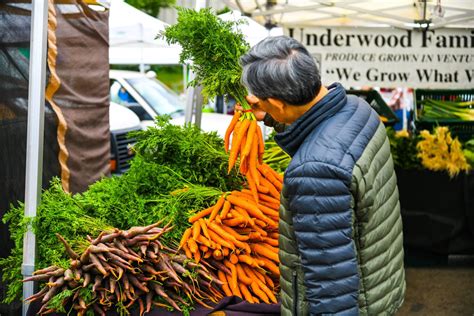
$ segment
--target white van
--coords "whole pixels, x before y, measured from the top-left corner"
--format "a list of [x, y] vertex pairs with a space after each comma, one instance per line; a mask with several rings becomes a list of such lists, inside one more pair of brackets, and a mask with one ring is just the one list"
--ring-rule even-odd
[[[172, 119], [171, 123], [179, 125], [184, 124], [184, 115], [185, 105], [178, 95], [155, 78], [138, 72], [115, 70], [110, 70], [110, 95], [111, 101], [124, 106], [131, 110], [138, 116], [143, 127], [153, 125], [153, 119], [159, 115], [170, 115]], [[207, 132], [216, 131], [222, 138], [225, 134], [225, 131], [233, 116], [224, 114], [212, 113], [202, 113], [201, 128]]]

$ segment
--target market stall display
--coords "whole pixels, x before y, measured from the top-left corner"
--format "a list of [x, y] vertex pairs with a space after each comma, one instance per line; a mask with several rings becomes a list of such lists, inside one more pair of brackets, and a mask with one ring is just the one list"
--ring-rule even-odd
[[56, 234], [70, 258], [70, 263], [66, 270], [55, 265], [35, 271], [33, 276], [22, 282], [39, 281], [48, 281], [41, 291], [26, 299], [31, 302], [41, 300], [42, 306], [37, 314], [47, 314], [51, 312], [68, 312], [75, 310], [79, 315], [83, 315], [89, 310], [98, 315], [105, 315], [106, 311], [116, 307], [124, 313], [133, 303], [138, 303], [140, 315], [151, 310], [152, 305], [183, 311], [178, 304], [189, 308], [192, 302], [208, 307], [207, 302], [217, 302], [223, 295], [217, 285], [223, 285], [205, 266], [189, 261], [175, 250], [166, 246], [160, 237], [173, 228], [168, 225], [162, 227], [161, 221], [144, 227], [134, 227], [126, 231], [115, 229], [101, 232], [95, 239], [88, 236], [88, 244], [83, 253], [76, 253], [61, 235]]
[[355, 95], [365, 100], [379, 115], [382, 122], [387, 126], [392, 126], [399, 121], [397, 117], [393, 111], [386, 103], [378, 92], [374, 90], [346, 90], [347, 94]]
[[424, 129], [430, 130], [437, 126], [448, 126], [453, 135], [459, 137], [463, 142], [474, 138], [474, 90], [434, 90], [416, 89], [414, 94], [415, 98], [414, 124], [416, 129], [420, 131]]
[[[176, 310], [188, 310], [200, 304], [210, 307], [225, 295], [237, 295], [252, 303], [276, 303], [278, 288], [278, 240], [277, 225], [281, 176], [265, 164], [258, 164], [258, 204], [243, 177], [237, 173], [240, 163], [228, 173], [229, 155], [225, 153], [223, 142], [215, 133], [208, 134], [191, 125], [179, 127], [160, 119], [156, 126], [136, 134], [135, 156], [132, 161], [130, 171], [119, 177], [105, 178], [94, 184], [83, 194], [71, 195], [63, 191], [58, 178], [42, 196], [42, 203], [37, 216], [39, 268], [51, 267], [49, 272], [39, 271], [31, 280], [48, 281], [32, 299], [42, 300], [41, 312], [62, 311], [66, 306], [83, 312], [87, 309], [102, 310], [120, 308], [126, 310], [166, 304]], [[21, 259], [21, 239], [25, 226], [21, 206], [10, 210], [4, 220], [8, 221], [16, 246], [11, 256], [0, 261], [0, 265], [10, 271], [3, 276], [9, 284], [9, 300], [19, 296], [21, 288], [21, 274], [17, 268]], [[156, 286], [150, 278], [160, 280], [164, 257], [177, 272], [158, 285], [164, 286], [173, 279], [181, 288], [172, 297], [169, 289], [165, 292], [176, 302], [176, 306], [156, 292]], [[173, 222], [174, 228], [161, 230], [156, 224], [143, 228], [138, 227], [160, 219]], [[189, 230], [194, 234], [189, 238], [197, 241], [198, 249], [178, 244], [182, 236], [189, 235]], [[143, 287], [134, 282], [140, 290], [124, 291], [126, 278], [140, 281]], [[211, 285], [213, 289], [200, 294], [198, 290], [190, 294], [188, 289], [198, 284], [202, 290]], [[200, 272], [217, 274], [194, 280]], [[100, 281], [103, 286], [93, 287], [93, 281]], [[69, 271], [78, 270], [71, 281]], [[209, 301], [204, 300], [209, 293], [214, 293]], [[174, 264], [177, 259], [184, 269]], [[110, 293], [104, 297], [104, 288]], [[198, 160], [194, 165], [188, 162]], [[65, 285], [64, 291], [58, 290]]]

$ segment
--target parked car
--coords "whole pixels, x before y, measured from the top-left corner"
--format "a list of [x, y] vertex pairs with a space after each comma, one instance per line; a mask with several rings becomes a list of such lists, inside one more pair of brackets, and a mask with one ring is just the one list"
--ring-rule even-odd
[[[110, 95], [111, 101], [126, 107], [135, 113], [140, 120], [142, 126], [145, 127], [152, 125], [155, 117], [159, 115], [167, 115], [171, 116], [171, 123], [179, 125], [184, 124], [184, 114], [185, 107], [184, 103], [175, 92], [168, 88], [158, 80], [141, 73], [132, 71], [110, 70]], [[225, 131], [233, 116], [229, 115], [214, 113], [202, 113], [201, 128], [206, 132], [216, 131], [222, 138], [225, 134]]]
[[142, 130], [141, 122], [137, 115], [131, 110], [114, 102], [111, 102], [109, 112], [110, 136], [111, 153], [110, 160], [110, 169], [113, 174], [121, 174], [129, 169], [129, 161], [133, 158], [134, 154], [132, 150], [132, 147], [136, 140], [127, 134], [132, 131]]

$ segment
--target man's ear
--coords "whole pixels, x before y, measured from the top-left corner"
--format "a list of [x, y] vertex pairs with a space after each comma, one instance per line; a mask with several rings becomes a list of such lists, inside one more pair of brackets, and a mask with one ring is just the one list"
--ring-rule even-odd
[[253, 95], [247, 95], [246, 98], [247, 102], [249, 102], [249, 104], [255, 104], [259, 102], [260, 101], [259, 98]]
[[279, 99], [275, 98], [268, 98], [268, 102], [274, 107], [276, 111], [280, 112], [282, 114], [285, 112], [286, 106], [285, 102]]

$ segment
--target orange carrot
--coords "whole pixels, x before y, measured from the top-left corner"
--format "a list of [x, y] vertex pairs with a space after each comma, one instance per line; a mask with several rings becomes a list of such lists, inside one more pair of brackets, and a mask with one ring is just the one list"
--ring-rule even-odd
[[274, 185], [277, 190], [281, 191], [282, 189], [282, 184], [275, 176], [272, 172], [272, 170], [268, 165], [264, 164], [258, 166], [259, 171]]
[[190, 228], [186, 229], [180, 242], [179, 247], [180, 248], [184, 247], [183, 246], [187, 241], [191, 235], [192, 231], [192, 230], [191, 226]]
[[[256, 270], [253, 271], [253, 272], [258, 279], [263, 283], [265, 284], [265, 278], [263, 274]], [[258, 282], [259, 284], [260, 286], [260, 282]]]
[[238, 240], [242, 241], [246, 241], [250, 238], [248, 236], [244, 236], [238, 233], [233, 229], [230, 227], [224, 225], [220, 227], [224, 230], [232, 235]]
[[247, 182], [252, 192], [253, 197], [254, 201], [258, 203], [258, 194], [256, 181], [257, 180], [252, 177], [252, 173], [249, 167], [249, 171], [245, 174], [246, 176]]
[[261, 226], [255, 225], [250, 226], [263, 237], [267, 236], [267, 232], [260, 227]]
[[200, 235], [201, 229], [201, 225], [197, 222], [195, 222], [193, 226], [193, 239], [196, 240], [197, 240], [198, 236]]
[[220, 215], [222, 219], [224, 219], [228, 216], [227, 215], [231, 208], [231, 203], [226, 200], [225, 199], [224, 205], [222, 211]]
[[229, 254], [230, 253], [229, 248], [224, 247], [222, 250], [222, 253], [224, 257], [227, 257]]
[[225, 201], [225, 195], [223, 194], [218, 200], [213, 209], [209, 218], [209, 221], [212, 221], [216, 216], [219, 212], [223, 205]]
[[263, 155], [265, 150], [264, 145], [264, 140], [262, 131], [259, 125], [257, 128], [258, 150], [258, 161], [261, 165], [263, 162]]
[[261, 243], [260, 245], [276, 253], [280, 252], [278, 251], [280, 250], [276, 247], [274, 247], [270, 245], [267, 243]]
[[251, 287], [254, 294], [258, 296], [261, 300], [268, 304], [270, 304], [270, 302], [267, 296], [264, 291], [260, 289], [256, 281], [254, 281], [253, 283], [252, 281]]
[[280, 205], [280, 200], [278, 199], [276, 199], [266, 194], [260, 193], [259, 194], [259, 199], [261, 200], [272, 204], [276, 204]]
[[221, 250], [217, 249], [215, 249], [212, 254], [214, 259], [218, 260], [222, 260], [223, 259], [223, 255]]
[[273, 281], [268, 274], [264, 274], [265, 279], [265, 283], [272, 289], [276, 288], [275, 287], [275, 285]]
[[256, 224], [254, 223], [255, 219], [252, 218], [245, 209], [242, 208], [237, 206], [234, 206], [235, 212], [234, 210], [231, 214], [236, 218], [242, 217], [245, 221], [245, 223], [247, 223], [251, 225], [252, 225]]
[[191, 223], [193, 223], [199, 219], [200, 218], [204, 217], [208, 215], [212, 212], [213, 208], [214, 207], [210, 207], [210, 208], [205, 209], [201, 211], [190, 217], [188, 221]]
[[206, 239], [204, 236], [201, 235], [200, 234], [196, 240], [198, 242], [201, 244], [202, 244], [208, 247], [208, 248], [212, 248], [211, 240]]
[[199, 262], [201, 258], [201, 254], [199, 250], [198, 249], [195, 253], [194, 251], [194, 260], [197, 262], [195, 263], [199, 263]]
[[264, 265], [264, 268], [269, 271], [274, 275], [279, 277], [280, 275], [280, 271], [278, 266], [272, 261], [271, 260], [264, 257], [260, 257], [260, 260], [263, 261]]
[[265, 164], [263, 164], [265, 169], [266, 169], [273, 174], [274, 177], [281, 183], [283, 183], [283, 179], [284, 180], [282, 175], [276, 171], [267, 164], [263, 163]]
[[238, 258], [239, 262], [245, 263], [250, 266], [255, 267], [259, 267], [258, 264], [255, 259], [247, 255], [239, 255]]
[[232, 254], [234, 253], [230, 254], [229, 260], [233, 265], [234, 263], [234, 265], [238, 263], [239, 261], [238, 257], [234, 254]]
[[248, 252], [250, 252], [250, 248], [249, 245], [238, 240], [231, 234], [230, 234], [223, 229], [222, 228], [222, 227], [216, 224], [211, 222], [210, 224], [209, 222], [209, 227], [223, 238], [231, 242], [236, 246], [240, 248], [244, 249]]
[[247, 140], [247, 135], [248, 134], [244, 135], [241, 142], [240, 151], [240, 168], [239, 170], [241, 174], [246, 174], [248, 169], [248, 161], [247, 157], [245, 157], [244, 158], [243, 153]]
[[250, 153], [256, 135], [257, 121], [255, 120], [250, 120], [250, 126], [249, 126], [247, 134], [247, 138], [243, 152], [241, 152], [241, 159], [245, 159]]
[[278, 239], [279, 237], [279, 233], [277, 232], [271, 232], [273, 233], [269, 233], [268, 236], [269, 237], [274, 239]]
[[[252, 304], [255, 303], [252, 296], [247, 287], [246, 284], [241, 284], [243, 283], [239, 284], [240, 290], [242, 294], [244, 299], [250, 303]], [[248, 285], [250, 285], [249, 283]]]
[[246, 119], [245, 119], [243, 120], [242, 120], [240, 125], [237, 131], [237, 134], [234, 133], [234, 137], [232, 142], [232, 146], [230, 151], [228, 172], [229, 174], [235, 164], [241, 145], [243, 137], [246, 135], [250, 124], [250, 120]]
[[259, 219], [255, 219], [255, 224], [263, 228], [265, 228], [267, 225], [265, 222]]
[[220, 235], [216, 233], [208, 227], [208, 232], [212, 239], [212, 241], [216, 242], [216, 243], [234, 250], [235, 248], [234, 244], [230, 241], [223, 239]]
[[279, 216], [279, 211], [276, 209], [271, 208], [262, 204], [263, 203], [259, 203], [258, 206], [259, 210], [261, 210], [263, 214], [264, 214], [270, 217], [274, 217]]
[[278, 239], [268, 238], [270, 237], [264, 237], [263, 240], [263, 242], [275, 247], [278, 247], [279, 245]]
[[[279, 211], [280, 203], [272, 203], [264, 201], [260, 201], [259, 203], [259, 207], [261, 205], [266, 206], [266, 207], [271, 209], [278, 213]], [[262, 211], [263, 213], [263, 210]]]
[[199, 250], [200, 250], [205, 253], [206, 252], [210, 249], [206, 246], [204, 245], [199, 245]]
[[241, 198], [238, 198], [232, 195], [228, 195], [230, 196], [227, 196], [228, 201], [235, 205], [236, 205], [245, 209], [250, 215], [254, 217], [262, 220], [271, 226], [277, 226], [277, 223], [270, 219], [262, 213], [254, 203], [249, 203], [249, 201]]
[[245, 225], [245, 226], [247, 225], [247, 221], [242, 217], [238, 217], [240, 218], [235, 218], [224, 220], [223, 223], [224, 224], [227, 226], [235, 227], [236, 226]]
[[236, 264], [236, 268], [239, 280], [246, 285], [250, 285], [252, 283], [252, 279], [249, 277], [247, 275], [241, 265], [242, 264]]
[[210, 240], [211, 239], [207, 230], [207, 226], [205, 220], [201, 218], [201, 219], [198, 220], [199, 223], [201, 227], [201, 230], [206, 238]]
[[194, 239], [188, 239], [187, 243], [189, 248], [192, 253], [196, 253], [198, 251], [198, 247]]
[[256, 185], [255, 190], [255, 194], [258, 196], [257, 188], [260, 184], [259, 177], [259, 173], [257, 169], [258, 157], [258, 143], [254, 140], [255, 141], [251, 144], [251, 148], [249, 156], [249, 170], [254, 181], [255, 181]]
[[259, 287], [267, 296], [275, 305], [277, 302], [277, 300], [273, 292], [269, 289], [265, 283], [260, 280], [260, 282], [257, 281]]
[[235, 241], [237, 241], [237, 239], [233, 236], [227, 232], [222, 228], [223, 227], [216, 224], [217, 223], [210, 222], [209, 224], [209, 228], [216, 233], [226, 240], [233, 242], [235, 245]]
[[276, 253], [273, 251], [259, 244], [252, 244], [251, 247], [252, 251], [255, 253], [268, 258], [276, 262], [279, 262], [278, 253]]
[[233, 294], [229, 287], [228, 282], [228, 281], [225, 274], [222, 270], [219, 270], [217, 271], [219, 280], [223, 283], [223, 285], [222, 287], [226, 296], [232, 296]]
[[234, 288], [233, 283], [233, 276], [226, 275], [228, 282], [228, 283], [233, 294], [234, 295], [239, 297], [242, 298], [242, 295], [239, 289], [239, 286], [237, 282]]
[[264, 177], [261, 177], [260, 180], [262, 185], [269, 189], [269, 193], [272, 197], [276, 199], [280, 199], [280, 191], [276, 189], [274, 185]]
[[256, 241], [260, 241], [260, 242], [264, 240], [264, 237], [258, 232], [250, 232], [248, 236], [249, 240]]
[[185, 251], [186, 257], [191, 258], [189, 259], [193, 258], [193, 254], [192, 253], [189, 249], [187, 245], [187, 243], [184, 243], [182, 247], [183, 250]]
[[237, 271], [235, 265], [233, 264], [229, 261], [228, 260], [224, 260], [224, 265], [230, 269], [231, 271], [231, 275], [230, 288], [232, 289], [238, 287], [237, 278]]
[[[269, 189], [266, 187], [262, 185], [259, 185], [257, 188], [259, 192], [265, 194], [269, 193]], [[259, 176], [259, 181], [261, 180], [261, 176]]]
[[212, 251], [208, 249], [204, 254], [203, 257], [205, 259], [207, 259], [211, 257], [213, 252]]
[[242, 235], [244, 235], [248, 234], [252, 232], [252, 229], [250, 228], [236, 228], [235, 231]]
[[234, 115], [226, 131], [224, 139], [224, 145], [225, 151], [227, 154], [229, 147], [230, 136], [234, 130], [238, 121], [239, 121], [241, 114], [241, 112], [239, 111], [235, 111]]

